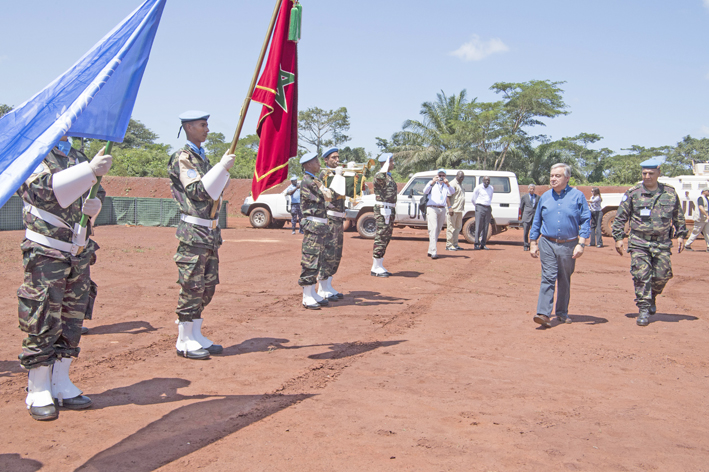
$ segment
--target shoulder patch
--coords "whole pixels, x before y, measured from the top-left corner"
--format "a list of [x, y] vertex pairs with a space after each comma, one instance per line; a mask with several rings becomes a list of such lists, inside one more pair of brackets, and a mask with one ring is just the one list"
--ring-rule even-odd
[[187, 170], [187, 177], [191, 178], [189, 179], [195, 179], [193, 178], [197, 177], [197, 171], [194, 169], [191, 169]]
[[621, 199], [622, 202], [627, 200], [628, 196], [627, 192], [626, 195], [625, 193]]

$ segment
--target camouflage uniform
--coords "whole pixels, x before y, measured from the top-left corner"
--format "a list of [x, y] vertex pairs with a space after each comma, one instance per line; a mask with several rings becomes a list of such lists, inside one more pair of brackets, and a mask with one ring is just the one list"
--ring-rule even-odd
[[[376, 232], [373, 250], [373, 258], [378, 259], [383, 258], [392, 235], [395, 217], [395, 208], [391, 207], [391, 214], [388, 225], [385, 221], [385, 217], [379, 212], [383, 207], [375, 203], [374, 212], [376, 216]], [[397, 193], [398, 189], [396, 183], [389, 173], [380, 172], [375, 175], [374, 182], [374, 191], [377, 202], [381, 202], [395, 204], [397, 200]]]
[[326, 199], [318, 185], [321, 180], [306, 172], [301, 182], [301, 207], [303, 215], [301, 222], [301, 227], [304, 231], [301, 265], [302, 269], [298, 284], [303, 287], [316, 284], [318, 275], [324, 262], [324, 248], [327, 240], [333, 238], [328, 224], [306, 219], [312, 217], [326, 219]]
[[[344, 218], [335, 216], [328, 214], [327, 216], [331, 237], [325, 238], [323, 260], [319, 273], [318, 279], [323, 280], [335, 275], [339, 267], [343, 251], [344, 231], [343, 224]], [[344, 213], [345, 209], [346, 196], [333, 193], [333, 199], [326, 204], [326, 210], [331, 212]], [[334, 169], [328, 169], [320, 174], [320, 178], [326, 187], [329, 187], [334, 177]], [[325, 178], [327, 171], [331, 172], [330, 176]]]
[[[623, 240], [625, 224], [630, 223], [630, 233], [628, 237], [628, 250], [631, 254], [631, 272], [634, 282], [637, 307], [642, 310], [649, 309], [655, 297], [662, 292], [666, 284], [673, 277], [670, 258], [672, 226], [676, 236], [685, 239], [687, 232], [680, 200], [673, 187], [660, 183], [655, 191], [650, 192], [640, 183], [628, 190], [624, 196], [612, 225], [612, 233], [615, 241]], [[649, 215], [642, 215], [641, 211], [650, 209]]]
[[[78, 356], [83, 320], [91, 318], [97, 287], [90, 277], [90, 267], [96, 260], [95, 251], [100, 247], [92, 240], [88, 238], [84, 250], [75, 255], [45, 246], [25, 238], [21, 244], [24, 268], [24, 282], [17, 291], [19, 302], [19, 326], [27, 335], [22, 344], [21, 365], [26, 368], [51, 365], [58, 359]], [[55, 147], [17, 192], [24, 202], [23, 218], [26, 228], [47, 237], [72, 244], [73, 230], [55, 226], [30, 213], [29, 204], [62, 219], [71, 228], [81, 220], [83, 202], [89, 192], [66, 208], [60, 206], [53, 192], [53, 175], [79, 163], [89, 161], [84, 154], [72, 147], [68, 156]], [[106, 192], [100, 187], [97, 196], [102, 202]], [[93, 234], [89, 220], [87, 235]]]
[[[212, 300], [216, 287], [219, 282], [219, 263], [218, 250], [222, 243], [220, 228], [216, 225], [213, 229], [180, 220], [176, 234], [179, 244], [174, 260], [178, 268], [178, 283], [181, 287], [176, 312], [180, 322], [187, 322], [201, 318], [202, 311]], [[172, 195], [179, 206], [182, 214], [207, 220], [214, 220], [218, 218], [222, 200], [213, 200], [206, 191], [200, 179], [213, 167], [209, 163], [187, 145], [171, 156], [168, 166]]]

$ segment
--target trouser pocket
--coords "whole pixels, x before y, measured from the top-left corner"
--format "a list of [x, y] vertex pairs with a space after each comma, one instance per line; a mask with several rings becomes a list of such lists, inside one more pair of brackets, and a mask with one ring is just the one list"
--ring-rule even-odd
[[50, 328], [47, 318], [49, 315], [49, 306], [48, 287], [37, 288], [24, 284], [17, 291], [19, 306], [18, 312], [20, 328], [25, 332], [31, 335], [39, 335]]

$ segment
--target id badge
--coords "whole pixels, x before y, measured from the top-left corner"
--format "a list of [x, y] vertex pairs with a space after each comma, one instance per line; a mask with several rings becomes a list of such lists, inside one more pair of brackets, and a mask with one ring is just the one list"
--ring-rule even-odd
[[645, 208], [640, 210], [640, 216], [642, 217], [646, 217], [651, 215], [651, 211], [649, 208]]

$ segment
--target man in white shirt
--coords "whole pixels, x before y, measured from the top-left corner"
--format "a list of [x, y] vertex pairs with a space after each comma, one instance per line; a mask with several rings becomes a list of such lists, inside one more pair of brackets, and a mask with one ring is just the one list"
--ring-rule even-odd
[[426, 214], [429, 236], [429, 241], [428, 256], [433, 259], [437, 259], [437, 240], [446, 218], [447, 197], [454, 195], [454, 189], [450, 186], [446, 177], [446, 173], [445, 169], [439, 169], [436, 176], [427, 184], [422, 193], [429, 195], [428, 200]]
[[472, 197], [472, 201], [475, 205], [475, 242], [474, 249], [488, 249], [486, 245], [488, 228], [491, 220], [491, 205], [494, 191], [490, 183], [490, 178], [486, 176], [482, 178], [482, 183], [477, 185], [473, 191]]

